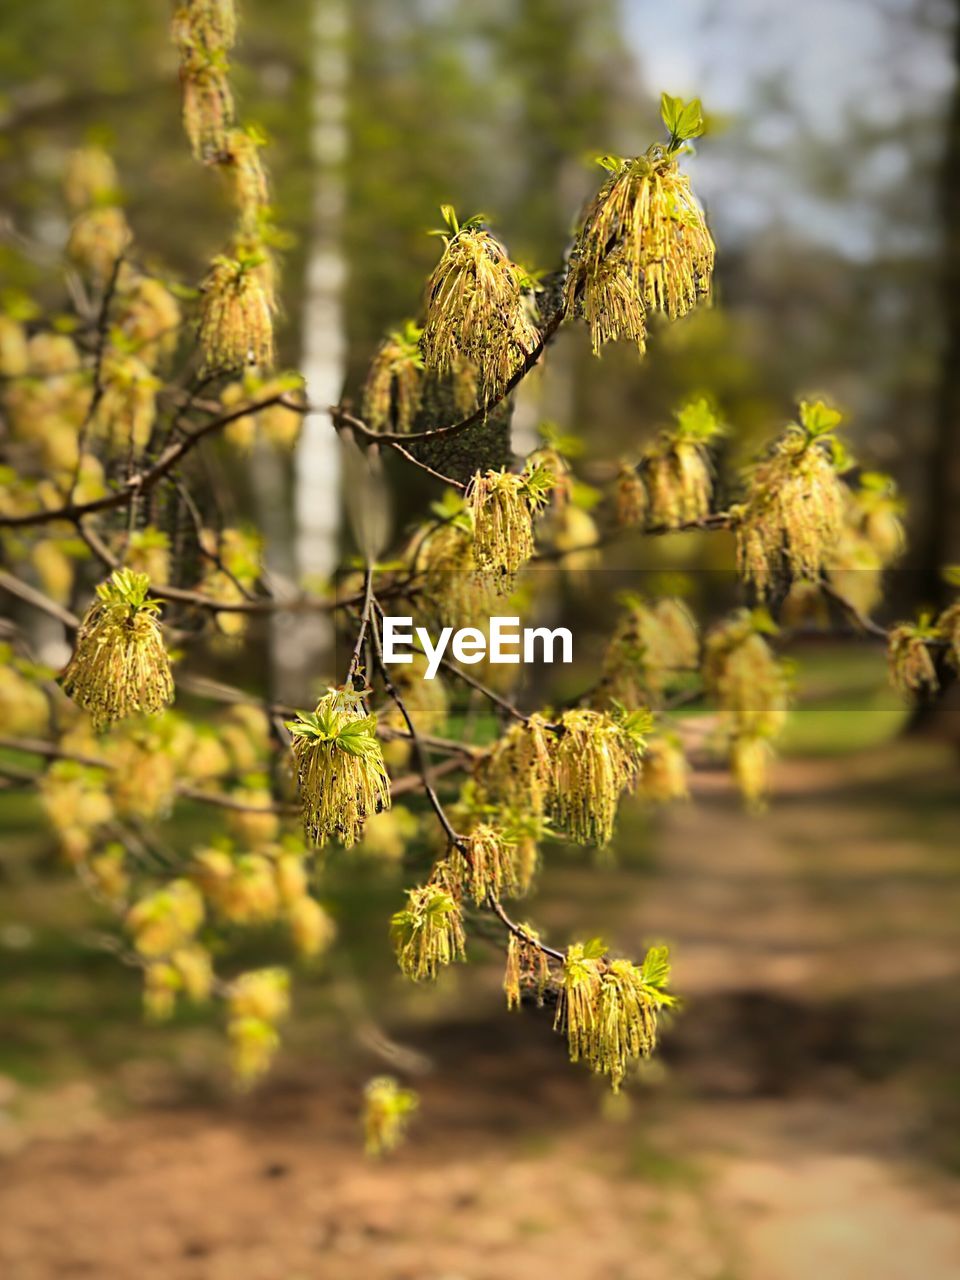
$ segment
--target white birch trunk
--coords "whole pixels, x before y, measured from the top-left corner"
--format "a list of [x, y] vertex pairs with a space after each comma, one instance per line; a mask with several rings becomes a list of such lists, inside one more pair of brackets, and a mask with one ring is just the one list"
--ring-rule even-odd
[[[343, 168], [347, 152], [348, 0], [315, 0], [313, 15], [313, 83], [311, 143], [314, 189], [311, 241], [306, 270], [301, 366], [309, 400], [317, 410], [305, 418], [294, 465], [294, 564], [301, 584], [326, 582], [336, 565], [340, 516], [340, 458], [338, 441], [325, 409], [339, 400], [345, 369], [345, 342], [342, 311], [346, 268], [341, 241], [346, 192]], [[273, 633], [278, 696], [305, 701], [311, 683], [334, 674], [331, 668], [333, 631], [328, 619], [318, 615], [295, 615], [282, 620]]]

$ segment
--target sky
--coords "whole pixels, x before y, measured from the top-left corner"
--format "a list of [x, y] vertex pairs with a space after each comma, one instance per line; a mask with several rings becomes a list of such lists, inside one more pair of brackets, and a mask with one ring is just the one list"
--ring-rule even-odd
[[[954, 9], [948, 0], [701, 0], [622, 0], [624, 23], [644, 82], [652, 88], [702, 98], [707, 112], [726, 119], [726, 132], [705, 141], [695, 165], [698, 188], [726, 233], [742, 237], [779, 224], [815, 240], [824, 240], [855, 258], [876, 252], [879, 231], [871, 215], [871, 202], [909, 180], [914, 168], [903, 139], [883, 136], [905, 120], [940, 113], [953, 79], [951, 24]], [[798, 179], [801, 158], [821, 147], [826, 164], [846, 141], [854, 118], [873, 138], [857, 151], [847, 199], [828, 186], [816, 193]], [[922, 136], [909, 144], [922, 154], [936, 154], [940, 139]], [[762, 117], [755, 112], [758, 94], [776, 104]], [[737, 182], [730, 181], [730, 163], [738, 164]]]

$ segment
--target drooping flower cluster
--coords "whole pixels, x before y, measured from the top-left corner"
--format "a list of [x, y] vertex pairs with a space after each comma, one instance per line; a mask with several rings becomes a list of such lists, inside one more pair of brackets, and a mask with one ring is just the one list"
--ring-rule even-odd
[[771, 754], [771, 743], [780, 733], [785, 723], [790, 693], [789, 667], [775, 656], [764, 636], [775, 632], [776, 628], [765, 611], [741, 611], [712, 630], [706, 639], [703, 672], [706, 691], [720, 705], [722, 729], [728, 739], [735, 776], [746, 801], [753, 806], [760, 805], [767, 786], [767, 763]]
[[676, 412], [676, 426], [662, 433], [657, 445], [645, 454], [640, 469], [647, 488], [649, 521], [655, 526], [674, 528], [701, 520], [709, 514], [713, 487], [708, 448], [722, 432], [722, 425], [705, 399], [692, 400]]
[[648, 505], [646, 489], [635, 465], [625, 461], [621, 465], [618, 475], [615, 492], [615, 507], [617, 524], [622, 528], [632, 528], [643, 524], [647, 515]]
[[458, 848], [456, 856], [458, 869], [462, 866], [462, 882], [477, 905], [484, 905], [491, 899], [498, 899], [505, 894], [509, 895], [517, 892], [518, 886], [513, 847], [503, 832], [488, 823], [479, 823], [464, 837], [462, 849]]
[[846, 460], [834, 433], [842, 415], [820, 402], [800, 402], [799, 424], [791, 424], [774, 448], [772, 455], [754, 469], [746, 502], [738, 511], [736, 526], [738, 565], [745, 579], [765, 596], [782, 576], [817, 581], [830, 563], [843, 531], [844, 492], [837, 470]]
[[667, 947], [652, 947], [640, 966], [625, 960], [606, 961], [604, 944], [596, 940], [587, 944], [571, 944], [563, 968], [555, 1026], [566, 1033], [572, 1062], [585, 1061], [596, 1073], [609, 1075], [612, 1090], [618, 1092], [629, 1065], [651, 1055], [656, 1043], [659, 1011], [673, 1004], [675, 999], [665, 990], [671, 974]]
[[612, 836], [619, 801], [623, 792], [633, 787], [639, 777], [646, 734], [652, 722], [645, 711], [635, 711], [617, 718], [609, 714], [577, 707], [563, 713], [560, 719], [554, 756], [554, 775], [549, 814], [571, 838], [580, 843], [606, 845]]
[[175, 12], [172, 24], [172, 35], [181, 59], [182, 113], [184, 127], [196, 159], [206, 163], [216, 161], [227, 150], [227, 136], [234, 119], [234, 103], [229, 81], [228, 54], [236, 39], [236, 18], [233, 0], [185, 0]]
[[695, 619], [680, 599], [664, 598], [651, 605], [633, 593], [623, 596], [624, 608], [603, 658], [602, 676], [598, 691], [603, 697], [616, 700], [633, 709], [655, 702], [686, 673], [696, 669], [699, 658], [699, 641]]
[[475, 474], [468, 490], [467, 501], [472, 515], [474, 532], [473, 553], [478, 573], [506, 592], [511, 588], [516, 574], [534, 553], [533, 518], [544, 506], [554, 483], [552, 474], [538, 464], [518, 474], [505, 471], [491, 471]]
[[288, 1016], [290, 1005], [289, 992], [290, 974], [278, 966], [243, 973], [232, 983], [228, 995], [229, 1020], [227, 1029], [231, 1044], [231, 1063], [235, 1077], [242, 1087], [249, 1087], [269, 1069], [279, 1046], [277, 1024]]
[[407, 891], [407, 905], [392, 916], [391, 933], [399, 966], [404, 975], [414, 981], [433, 980], [440, 968], [465, 957], [465, 941], [461, 906], [453, 892], [443, 883], [435, 881]]
[[449, 514], [445, 512], [443, 522], [430, 530], [418, 540], [412, 558], [413, 568], [421, 573], [423, 582], [423, 605], [432, 621], [441, 627], [449, 625], [455, 628], [478, 624], [490, 616], [495, 595], [489, 580], [478, 572], [471, 515], [457, 499], [459, 509]]
[[420, 347], [423, 330], [409, 320], [402, 329], [391, 331], [379, 347], [368, 371], [363, 391], [362, 409], [367, 425], [376, 430], [390, 429], [405, 432], [411, 430], [420, 406], [423, 388], [424, 359]]
[[334, 835], [348, 848], [361, 837], [366, 818], [390, 806], [390, 787], [376, 730], [376, 716], [365, 714], [361, 694], [348, 689], [328, 690], [313, 713], [302, 713], [287, 725], [292, 735], [306, 835], [312, 843], [323, 845]]
[[218, 167], [226, 176], [239, 217], [239, 228], [242, 234], [256, 235], [269, 206], [270, 196], [268, 176], [260, 154], [266, 140], [261, 131], [254, 126], [231, 129], [226, 136], [223, 152], [218, 157]]
[[425, 323], [421, 340], [425, 367], [441, 375], [454, 372], [463, 358], [477, 369], [478, 393], [482, 403], [496, 399], [539, 342], [539, 332], [532, 318], [529, 299], [532, 283], [526, 272], [511, 260], [502, 245], [473, 219], [461, 225], [450, 206], [442, 207], [448, 233], [444, 235], [444, 251], [427, 284]]
[[379, 1076], [368, 1082], [364, 1090], [363, 1126], [365, 1151], [368, 1156], [379, 1157], [390, 1153], [403, 1141], [409, 1121], [419, 1105], [419, 1099], [414, 1091], [400, 1087], [394, 1078], [387, 1076]]
[[159, 605], [148, 596], [149, 580], [145, 575], [119, 569], [97, 588], [97, 599], [85, 616], [78, 631], [74, 651], [62, 677], [63, 690], [91, 715], [96, 727], [102, 727], [136, 713], [157, 714], [174, 698], [174, 685], [158, 619]]
[[551, 978], [549, 962], [545, 952], [538, 945], [540, 938], [539, 933], [528, 924], [521, 924], [519, 935], [511, 931], [508, 940], [503, 988], [509, 1010], [520, 1008], [523, 988], [530, 988], [534, 990], [538, 1004], [542, 1004], [544, 995]]
[[77, 864], [90, 852], [99, 836], [101, 830], [114, 816], [112, 803], [105, 789], [102, 770], [85, 767], [73, 761], [56, 761], [45, 773], [39, 785], [41, 801], [46, 815], [56, 833], [61, 853], [68, 863]]
[[892, 684], [902, 692], [908, 694], [934, 693], [940, 686], [931, 650], [931, 641], [939, 640], [939, 631], [928, 614], [915, 623], [904, 623], [892, 628], [888, 642], [888, 665]]
[[102, 393], [93, 425], [110, 450], [125, 453], [132, 450], [139, 454], [147, 447], [156, 417], [156, 394], [162, 384], [141, 358], [112, 351], [104, 356], [101, 369]]
[[638, 158], [603, 157], [600, 162], [610, 173], [587, 211], [575, 246], [566, 287], [566, 303], [569, 315], [580, 310], [589, 324], [595, 353], [606, 343], [625, 336], [636, 344], [641, 355], [645, 349], [647, 311], [662, 311], [672, 319], [684, 315], [709, 294], [716, 251], [702, 212], [678, 163], [683, 141], [703, 132], [699, 102], [688, 103], [682, 125], [676, 112], [668, 112], [666, 98], [663, 105], [664, 119], [672, 133], [668, 146], [655, 145]]
[[264, 274], [266, 260], [262, 254], [256, 253], [249, 256], [231, 257], [220, 255], [214, 258], [209, 275], [204, 283], [199, 335], [203, 356], [202, 371], [208, 374], [238, 370], [250, 365], [263, 369], [271, 366], [274, 360], [272, 291]]
[[514, 723], [478, 762], [474, 776], [482, 795], [518, 813], [526, 813], [539, 820], [544, 816], [554, 784], [554, 759], [555, 735], [543, 716], [535, 713], [522, 722]]
[[673, 801], [687, 799], [689, 795], [688, 780], [690, 769], [679, 740], [675, 735], [662, 734], [647, 740], [639, 789], [640, 794], [653, 804], [667, 804]]
[[237, 226], [226, 252], [215, 257], [204, 285], [199, 332], [203, 374], [233, 371], [251, 365], [265, 370], [273, 364], [273, 316], [275, 309], [275, 266], [270, 247], [279, 241], [271, 219], [268, 176], [260, 154], [266, 138], [257, 126], [235, 127], [235, 108], [229, 77], [229, 53], [237, 34], [233, 0], [184, 0], [173, 16], [172, 37], [180, 56], [183, 124], [196, 160], [219, 167], [226, 179], [238, 212]]
[[899, 557], [905, 547], [905, 536], [901, 519], [903, 507], [895, 482], [888, 476], [873, 472], [863, 472], [856, 487], [845, 488], [844, 525], [830, 562], [829, 579], [835, 589], [861, 613], [868, 616], [880, 601], [883, 571]]

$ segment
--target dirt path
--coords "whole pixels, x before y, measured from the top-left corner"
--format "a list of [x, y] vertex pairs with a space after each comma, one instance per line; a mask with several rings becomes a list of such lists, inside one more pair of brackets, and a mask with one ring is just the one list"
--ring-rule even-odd
[[665, 1046], [664, 1060], [618, 1109], [566, 1062], [559, 1041], [536, 1015], [505, 1018], [483, 981], [469, 991], [478, 1016], [467, 1022], [407, 1028], [407, 1039], [431, 1054], [435, 1070], [421, 1082], [422, 1112], [411, 1144], [387, 1165], [371, 1165], [357, 1152], [354, 1069], [327, 1054], [309, 1062], [301, 1055], [255, 1098], [149, 1106], [113, 1117], [104, 1099], [81, 1086], [45, 1097], [25, 1122], [22, 1100], [9, 1106], [35, 1136], [0, 1165], [0, 1275], [5, 1280], [61, 1279], [136, 1280], [540, 1280], [951, 1280], [960, 1273], [960, 1186], [941, 1166], [960, 1152], [950, 1105], [960, 1073], [956, 986], [960, 961], [960, 874], [952, 777], [932, 758], [905, 775], [897, 759], [876, 757], [849, 764], [803, 764], [781, 771], [778, 802], [762, 824], [746, 820], [723, 784], [710, 782], [697, 804], [670, 814], [656, 834], [657, 862], [639, 883], [634, 872], [612, 873], [607, 893], [621, 888], [620, 941], [666, 936], [675, 944], [677, 983], [690, 1005]]

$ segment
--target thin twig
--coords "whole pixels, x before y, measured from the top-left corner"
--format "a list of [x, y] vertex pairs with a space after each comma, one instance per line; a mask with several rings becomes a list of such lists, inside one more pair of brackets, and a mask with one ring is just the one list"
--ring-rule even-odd
[[97, 512], [126, 506], [132, 501], [134, 494], [148, 491], [166, 475], [207, 436], [243, 416], [253, 413], [284, 401], [281, 392], [254, 404], [238, 407], [205, 423], [174, 443], [168, 445], [153, 464], [145, 470], [134, 474], [123, 489], [82, 504], [70, 502], [60, 507], [14, 516], [0, 516], [0, 527], [25, 527], [61, 520], [67, 520], [75, 523], [78, 518]]
[[546, 347], [558, 330], [566, 314], [566, 305], [561, 305], [554, 313], [541, 332], [539, 340], [523, 360], [499, 393], [462, 420], [449, 425], [418, 432], [402, 433], [390, 431], [376, 431], [341, 407], [333, 406], [329, 410], [336, 429], [345, 424], [358, 431], [371, 441], [406, 444], [452, 437], [485, 420], [491, 411], [505, 399], [537, 364]]

